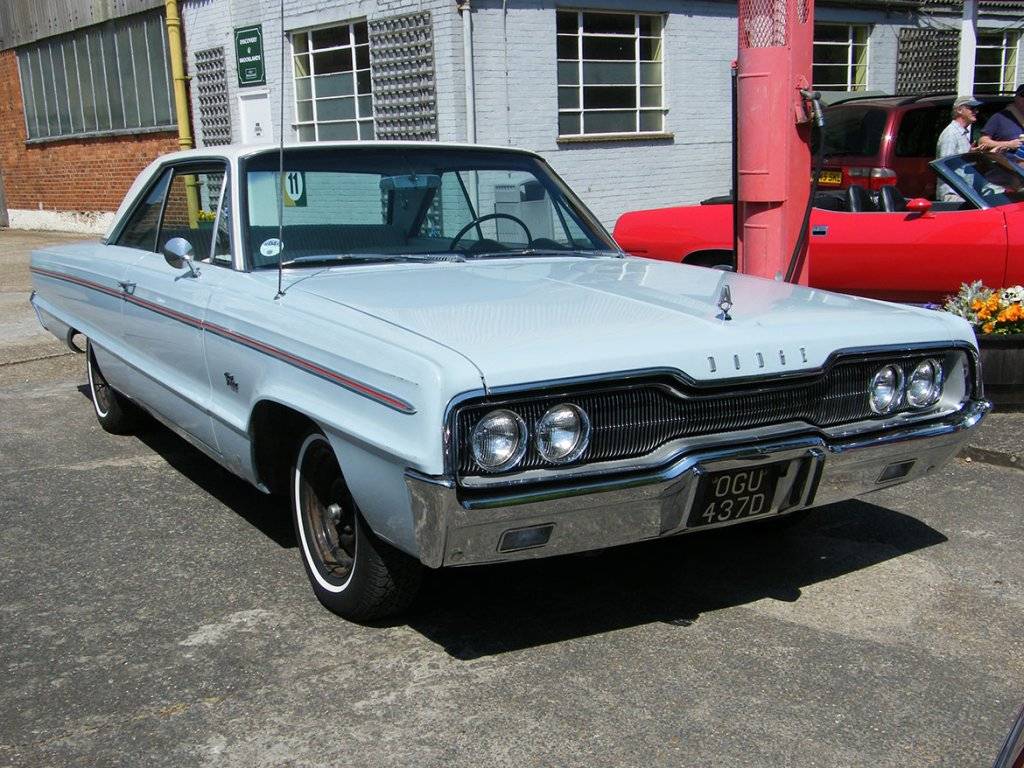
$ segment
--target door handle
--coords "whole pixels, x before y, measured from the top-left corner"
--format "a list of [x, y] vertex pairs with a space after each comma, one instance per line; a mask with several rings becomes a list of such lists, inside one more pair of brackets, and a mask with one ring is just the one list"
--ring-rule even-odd
[[136, 282], [122, 281], [118, 281], [118, 284], [122, 290], [123, 293], [130, 295], [134, 294], [136, 286]]

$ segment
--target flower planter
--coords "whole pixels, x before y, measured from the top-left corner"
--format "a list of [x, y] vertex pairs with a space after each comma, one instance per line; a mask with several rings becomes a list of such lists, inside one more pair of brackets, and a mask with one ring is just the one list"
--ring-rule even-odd
[[985, 394], [1000, 410], [1024, 410], [1024, 334], [1004, 335], [993, 335], [979, 334], [978, 337]]

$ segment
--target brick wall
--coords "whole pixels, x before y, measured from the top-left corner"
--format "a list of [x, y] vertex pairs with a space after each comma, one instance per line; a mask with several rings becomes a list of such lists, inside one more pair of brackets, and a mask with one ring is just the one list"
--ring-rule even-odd
[[177, 133], [168, 132], [86, 139], [72, 139], [26, 145], [26, 129], [15, 50], [0, 51], [0, 167], [3, 171], [8, 210], [83, 211], [115, 211], [138, 173], [157, 156], [178, 149]]

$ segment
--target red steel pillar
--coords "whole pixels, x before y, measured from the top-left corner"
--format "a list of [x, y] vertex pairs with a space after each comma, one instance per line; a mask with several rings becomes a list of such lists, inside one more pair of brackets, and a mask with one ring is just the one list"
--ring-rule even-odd
[[[813, 0], [739, 0], [737, 79], [738, 122], [737, 267], [740, 272], [772, 278], [787, 271], [802, 222], [809, 193], [811, 169], [810, 124], [800, 89], [810, 89], [813, 40]], [[799, 254], [801, 267], [792, 280], [807, 285], [806, 254]]]

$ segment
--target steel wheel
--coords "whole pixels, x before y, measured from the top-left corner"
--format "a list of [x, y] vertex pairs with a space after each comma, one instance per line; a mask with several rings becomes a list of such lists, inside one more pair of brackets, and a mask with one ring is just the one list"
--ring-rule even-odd
[[91, 398], [98, 421], [104, 430], [114, 434], [129, 434], [135, 431], [138, 424], [139, 412], [136, 406], [110, 386], [97, 364], [94, 347], [91, 341], [87, 341], [86, 353], [87, 365], [87, 375], [90, 388]]
[[353, 621], [367, 621], [398, 613], [409, 605], [419, 588], [421, 566], [417, 561], [377, 538], [364, 520], [345, 482], [343, 473], [330, 441], [320, 430], [311, 430], [300, 440], [293, 464], [292, 502], [293, 520], [304, 566], [315, 594], [322, 604], [330, 610]]
[[340, 592], [347, 587], [351, 579], [356, 559], [355, 514], [354, 505], [345, 486], [334, 452], [323, 435], [310, 435], [300, 450], [300, 462], [297, 475], [296, 502], [300, 519], [301, 543], [321, 585], [329, 591]]

